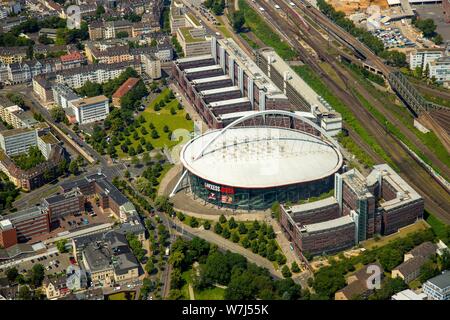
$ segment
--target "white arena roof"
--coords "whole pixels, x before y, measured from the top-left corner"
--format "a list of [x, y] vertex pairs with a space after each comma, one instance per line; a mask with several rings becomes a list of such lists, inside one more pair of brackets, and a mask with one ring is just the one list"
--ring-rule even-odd
[[[325, 178], [335, 173], [342, 165], [343, 160], [341, 154], [335, 147], [315, 136], [299, 131], [285, 128], [269, 127], [235, 127], [229, 129], [219, 136], [220, 130], [210, 131], [190, 141], [183, 147], [180, 157], [185, 168], [193, 174], [210, 182], [228, 186], [244, 188], [267, 188], [302, 183]], [[214, 140], [204, 151], [202, 156], [199, 156], [203, 148], [212, 140]]]

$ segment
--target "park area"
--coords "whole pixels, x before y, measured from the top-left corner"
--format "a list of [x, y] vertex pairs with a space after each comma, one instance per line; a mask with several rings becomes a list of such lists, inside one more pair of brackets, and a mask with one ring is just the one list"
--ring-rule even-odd
[[187, 134], [193, 130], [193, 123], [192, 121], [173, 94], [170, 89], [166, 88], [151, 102], [136, 120], [137, 128], [127, 137], [130, 142], [124, 152], [123, 145], [117, 145], [116, 150], [119, 157], [131, 156], [129, 150], [131, 146], [135, 150], [141, 149], [144, 146], [149, 143], [155, 148], [163, 149], [164, 147], [171, 148], [179, 143], [179, 140], [171, 140], [172, 133], [178, 129], [185, 129]]
[[[181, 289], [182, 294], [184, 299], [189, 300], [224, 300], [225, 288], [215, 286], [201, 290], [195, 289], [193, 286], [193, 282], [191, 276], [193, 269], [190, 269], [182, 273], [182, 277], [185, 282]], [[191, 288], [188, 287], [191, 286]]]
[[106, 300], [134, 300], [135, 296], [135, 292], [133, 291], [122, 291], [124, 292], [120, 292], [108, 295], [107, 297], [106, 295]]

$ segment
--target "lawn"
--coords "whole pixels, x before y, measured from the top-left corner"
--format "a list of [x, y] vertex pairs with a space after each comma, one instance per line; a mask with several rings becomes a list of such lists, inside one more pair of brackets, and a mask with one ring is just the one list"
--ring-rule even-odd
[[[212, 287], [214, 288], [210, 288], [202, 290], [198, 290], [194, 289], [195, 300], [223, 300], [225, 289], [216, 287]], [[193, 269], [190, 269], [182, 273], [182, 277], [186, 282], [181, 289], [184, 299], [188, 300], [190, 299], [189, 292], [189, 283], [193, 284], [192, 283], [191, 274]]]
[[278, 34], [272, 30], [272, 29], [257, 12], [246, 3], [245, 0], [239, 0], [239, 7], [241, 11], [243, 11], [245, 18], [245, 23], [256, 36], [257, 37], [268, 46], [272, 47], [283, 59], [287, 60], [291, 60], [297, 56], [297, 53], [291, 48], [287, 42], [280, 38]]
[[189, 291], [189, 284], [191, 281], [191, 274], [192, 270], [190, 269], [182, 273], [182, 277], [185, 281], [185, 283], [181, 289], [181, 291], [185, 300], [190, 300]]
[[214, 288], [211, 288], [199, 291], [194, 289], [195, 299], [198, 300], [224, 300], [225, 289], [217, 287], [212, 287]]
[[420, 220], [419, 221], [413, 224], [403, 228], [398, 232], [394, 234], [383, 237], [377, 241], [374, 238], [366, 241], [362, 242], [363, 247], [367, 249], [372, 249], [375, 247], [381, 247], [396, 239], [405, 237], [407, 235], [418, 231], [427, 229], [428, 227], [424, 221]]
[[444, 223], [434, 216], [426, 212], [425, 213], [425, 217], [426, 221], [431, 227], [438, 238], [442, 239], [446, 239], [447, 235], [446, 234], [446, 227], [447, 227]]
[[[106, 296], [107, 301], [108, 300], [127, 300], [126, 297], [125, 292], [121, 292], [113, 294]], [[133, 292], [132, 290], [130, 293], [130, 300], [134, 300], [135, 294], [134, 290]]]
[[[166, 88], [152, 101], [142, 113], [142, 116], [145, 118], [146, 122], [142, 124], [140, 128], [136, 130], [138, 133], [138, 139], [133, 139], [133, 131], [129, 138], [132, 146], [136, 149], [140, 142], [139, 138], [144, 137], [146, 141], [150, 141], [154, 148], [162, 148], [166, 147], [171, 148], [180, 142], [178, 141], [171, 141], [167, 133], [163, 131], [163, 128], [166, 124], [171, 132], [177, 129], [182, 129], [187, 130], [186, 133], [193, 131], [193, 120], [186, 120], [186, 111], [183, 109], [180, 110], [177, 108], [178, 100], [174, 99], [167, 103], [161, 110], [157, 111], [154, 110], [154, 106], [169, 95], [170, 89]], [[152, 138], [151, 134], [150, 123], [154, 125], [159, 135], [158, 139]], [[119, 157], [123, 157], [127, 156], [121, 149], [119, 144], [116, 148], [117, 153]], [[141, 131], [144, 126], [148, 134], [143, 135]], [[171, 110], [172, 106], [176, 110], [176, 114], [172, 115]]]
[[158, 183], [162, 183], [161, 182], [165, 175], [173, 166], [173, 165], [169, 163], [165, 163], [163, 166], [163, 170], [161, 171], [160, 175], [157, 179]]

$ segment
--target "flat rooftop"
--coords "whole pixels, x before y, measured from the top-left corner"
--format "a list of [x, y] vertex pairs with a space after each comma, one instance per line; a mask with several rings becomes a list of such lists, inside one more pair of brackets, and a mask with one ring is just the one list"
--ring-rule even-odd
[[175, 61], [179, 64], [181, 64], [189, 62], [200, 61], [204, 60], [213, 59], [213, 56], [209, 54], [207, 55], [201, 55], [192, 57], [180, 58]]
[[324, 199], [316, 201], [306, 203], [298, 205], [294, 205], [292, 206], [288, 209], [286, 207], [286, 210], [291, 210], [293, 214], [300, 212], [305, 212], [314, 210], [328, 206], [332, 205], [337, 204], [337, 200], [333, 197], [329, 197]]
[[222, 120], [235, 119], [243, 117], [254, 113], [258, 111], [242, 111], [240, 112], [236, 112], [224, 114], [222, 114], [219, 116], [217, 117], [220, 118]]
[[31, 128], [13, 128], [15, 129], [11, 129], [3, 131], [0, 132], [0, 136], [1, 135], [5, 137], [8, 137], [22, 134], [27, 133], [34, 131], [35, 133], [35, 129]]
[[392, 186], [396, 191], [401, 193], [401, 197], [397, 196], [397, 197], [391, 200], [380, 203], [380, 206], [386, 210], [392, 209], [400, 205], [402, 205], [408, 202], [416, 201], [422, 198], [416, 191], [387, 164], [382, 164], [378, 165], [374, 165], [374, 169], [380, 171], [382, 174], [382, 178]]
[[222, 69], [221, 66], [216, 64], [217, 65], [213, 65], [198, 67], [185, 69], [184, 72], [187, 74], [200, 72], [207, 71], [211, 71], [215, 70]]
[[310, 106], [316, 106], [321, 113], [330, 112], [330, 111], [327, 107], [321, 100], [319, 95], [287, 64], [275, 51], [270, 50], [261, 50], [260, 53], [268, 61], [272, 68], [278, 71], [282, 76], [286, 76], [288, 80], [286, 82], [290, 84], [304, 99]]
[[222, 76], [209, 77], [207, 78], [195, 79], [190, 82], [195, 85], [207, 83], [226, 80], [231, 80], [231, 78], [227, 75], [220, 75]]
[[[250, 103], [250, 99], [249, 101], [248, 97], [240, 97], [242, 98], [231, 99], [213, 102], [212, 102], [208, 105], [212, 108], [236, 104], [245, 103], [247, 102]], [[236, 88], [240, 89], [237, 87], [236, 87]]]
[[[263, 127], [237, 127], [230, 129], [219, 135], [221, 130], [210, 131], [190, 141], [183, 147], [180, 157], [185, 168], [193, 174], [211, 182], [223, 185], [244, 188], [264, 188], [282, 186], [313, 181], [331, 176], [342, 166], [342, 155], [335, 147], [315, 136], [299, 131], [285, 128]], [[199, 155], [206, 146], [203, 155]]]
[[231, 87], [226, 87], [213, 89], [200, 91], [200, 94], [204, 96], [212, 95], [217, 94], [231, 92], [236, 91], [240, 91], [239, 87], [237, 86], [229, 86]]
[[312, 233], [322, 231], [339, 227], [354, 223], [353, 219], [348, 215], [347, 215], [335, 219], [322, 222], [313, 224], [305, 225], [304, 226], [302, 230], [304, 230], [309, 233]]
[[100, 103], [107, 101], [109, 101], [109, 100], [106, 96], [102, 95], [98, 96], [86, 98], [83, 98], [72, 102], [73, 107], [78, 108], [85, 107], [83, 106], [90, 105]]
[[217, 41], [221, 47], [223, 47], [227, 52], [242, 69], [253, 79], [255, 84], [260, 88], [264, 90], [267, 97], [275, 99], [278, 98], [282, 99], [283, 98], [287, 99], [286, 95], [283, 93], [257, 65], [236, 43], [231, 37], [226, 39], [218, 39]]

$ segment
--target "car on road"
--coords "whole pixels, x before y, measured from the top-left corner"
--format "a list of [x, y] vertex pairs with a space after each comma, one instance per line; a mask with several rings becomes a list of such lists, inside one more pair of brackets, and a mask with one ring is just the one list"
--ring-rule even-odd
[[261, 7], [258, 9], [262, 12], [264, 12], [266, 10], [262, 7]]

